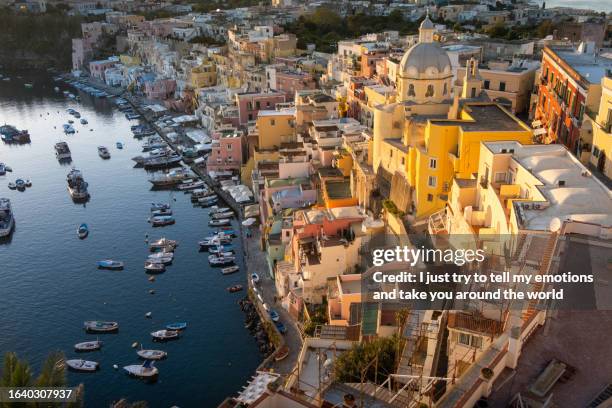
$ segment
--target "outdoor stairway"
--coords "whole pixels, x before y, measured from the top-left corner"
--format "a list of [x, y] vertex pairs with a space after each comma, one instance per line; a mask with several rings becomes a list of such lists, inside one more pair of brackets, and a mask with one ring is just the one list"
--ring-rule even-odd
[[420, 327], [419, 321], [420, 315], [419, 313], [410, 313], [406, 319], [403, 336], [406, 341], [401, 355], [399, 365], [397, 370], [397, 374], [406, 375], [420, 375], [422, 372], [415, 373], [411, 363], [415, 349], [416, 349], [420, 334], [416, 328]]
[[605, 403], [609, 403], [612, 399], [612, 384], [608, 384], [596, 397], [593, 401], [591, 401], [587, 408], [600, 408], [606, 406]]
[[362, 393], [376, 398], [387, 403], [390, 407], [401, 408], [406, 408], [418, 406], [418, 403], [413, 400], [410, 391], [404, 390], [396, 396], [397, 393], [389, 390], [388, 388], [367, 382], [362, 385], [359, 383], [345, 383], [345, 386], [352, 389], [351, 392], [354, 395], [359, 407], [359, 396]]
[[[556, 246], [558, 235], [557, 231], [550, 235], [540, 262], [538, 274], [543, 275], [549, 273], [549, 269], [551, 265], [553, 256]], [[538, 299], [529, 301], [527, 309], [522, 312], [522, 319], [525, 325], [530, 320], [539, 310], [538, 306], [540, 302]], [[535, 292], [540, 292], [544, 287], [543, 283], [534, 283], [531, 289]]]

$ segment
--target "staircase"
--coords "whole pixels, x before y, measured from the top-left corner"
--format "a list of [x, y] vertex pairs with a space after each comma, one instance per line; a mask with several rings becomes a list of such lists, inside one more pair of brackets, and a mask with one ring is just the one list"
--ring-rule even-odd
[[[541, 258], [538, 274], [543, 275], [548, 274], [556, 247], [558, 236], [558, 231], [553, 233], [551, 233]], [[539, 310], [538, 305], [540, 301], [536, 299], [529, 301], [528, 306], [522, 313], [522, 319], [525, 325]], [[544, 284], [536, 282], [532, 286], [531, 290], [534, 292], [542, 291]]]
[[597, 396], [594, 400], [590, 402], [587, 408], [601, 408], [610, 406], [606, 404], [612, 403], [612, 384], [608, 384]]
[[[402, 390], [399, 394], [393, 391], [390, 391], [388, 388], [368, 382], [363, 384], [359, 383], [347, 383], [343, 384], [348, 388], [351, 388], [350, 392], [354, 395], [359, 407], [360, 396], [363, 391], [364, 396], [369, 396], [385, 402], [391, 407], [398, 408], [410, 408], [418, 406], [418, 402], [414, 401], [411, 394], [412, 394], [410, 390]], [[369, 406], [366, 402], [364, 406]]]

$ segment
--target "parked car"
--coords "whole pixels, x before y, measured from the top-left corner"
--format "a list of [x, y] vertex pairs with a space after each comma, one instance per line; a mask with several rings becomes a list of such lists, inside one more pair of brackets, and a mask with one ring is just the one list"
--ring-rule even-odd
[[271, 318], [274, 322], [278, 322], [280, 318], [279, 314], [273, 309], [269, 311], [269, 314]]
[[287, 329], [283, 323], [279, 321], [277, 321], [276, 320], [275, 325], [281, 334], [285, 334], [287, 331]]

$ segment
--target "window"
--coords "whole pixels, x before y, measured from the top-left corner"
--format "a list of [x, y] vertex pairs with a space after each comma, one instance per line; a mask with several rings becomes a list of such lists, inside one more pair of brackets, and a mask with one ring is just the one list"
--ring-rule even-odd
[[273, 119], [270, 120], [270, 125], [273, 126], [275, 126], [275, 120]]
[[596, 158], [598, 158], [600, 154], [600, 150], [597, 146], [593, 146], [593, 150], [592, 155]]
[[425, 96], [426, 97], [433, 97], [434, 95], [434, 86], [430, 84], [430, 85], [427, 86], [427, 90]]
[[268, 100], [266, 103], [267, 108], [268, 107], [270, 107], [270, 103]]
[[471, 89], [471, 98], [475, 98], [476, 96], [476, 89], [477, 88], [473, 87]]
[[433, 196], [432, 194], [428, 194], [427, 197], [427, 201], [432, 202], [433, 200]]
[[430, 158], [429, 161], [429, 168], [432, 169], [436, 169], [437, 167], [437, 159], [435, 158]]
[[405, 157], [402, 157], [401, 160], [401, 164], [404, 165], [405, 165]]
[[459, 333], [458, 339], [458, 343], [476, 348], [482, 348], [482, 338], [479, 336], [477, 336], [465, 333]]
[[490, 87], [490, 82], [489, 80], [485, 80], [484, 83], [484, 89], [489, 89]]
[[500, 82], [499, 87], [499, 91], [505, 91], [506, 89], [506, 83], [504, 82]]
[[414, 86], [413, 84], [409, 84], [408, 95], [409, 96], [415, 96], [415, 91]]
[[506, 173], [502, 172], [496, 172], [495, 175], [495, 182], [498, 183], [502, 183], [506, 181]]
[[447, 83], [444, 83], [443, 91], [443, 95], [447, 95], [448, 91], [447, 87]]
[[253, 115], [251, 114], [248, 115], [248, 120], [251, 121], [253, 120]]
[[393, 151], [391, 148], [390, 153], [390, 158], [394, 157], [393, 156]]
[[232, 144], [227, 144], [226, 146], [227, 150], [232, 150]]
[[428, 179], [428, 186], [431, 187], [436, 187], [437, 181], [437, 177], [433, 176], [429, 176]]
[[261, 106], [260, 107], [260, 102], [258, 101], [257, 100], [255, 105], [257, 110], [259, 110]]
[[252, 110], [253, 108], [252, 102], [247, 102], [247, 110]]

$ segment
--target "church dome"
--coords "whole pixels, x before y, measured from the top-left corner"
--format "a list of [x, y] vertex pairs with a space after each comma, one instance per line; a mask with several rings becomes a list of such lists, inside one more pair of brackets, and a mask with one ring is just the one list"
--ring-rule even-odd
[[404, 55], [400, 63], [400, 74], [404, 77], [423, 79], [435, 79], [448, 76], [451, 72], [451, 63], [447, 52], [434, 43], [424, 42], [419, 42], [410, 48]]

